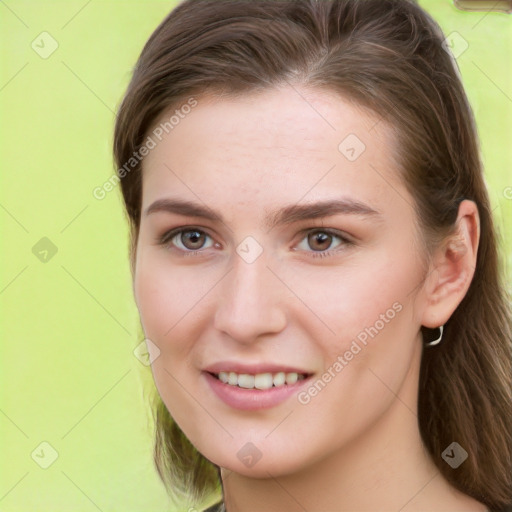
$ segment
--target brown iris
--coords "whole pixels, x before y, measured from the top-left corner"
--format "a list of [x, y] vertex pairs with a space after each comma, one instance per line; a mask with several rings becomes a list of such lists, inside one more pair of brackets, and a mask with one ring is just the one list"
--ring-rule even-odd
[[322, 231], [316, 231], [308, 234], [308, 245], [315, 251], [323, 251], [329, 248], [332, 242], [332, 235], [329, 234]]

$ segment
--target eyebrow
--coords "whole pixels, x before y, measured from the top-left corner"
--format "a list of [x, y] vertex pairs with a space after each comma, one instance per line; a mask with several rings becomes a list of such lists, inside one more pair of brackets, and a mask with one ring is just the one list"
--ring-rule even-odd
[[[361, 202], [353, 199], [344, 198], [333, 200], [322, 201], [311, 203], [290, 205], [276, 211], [271, 212], [266, 216], [265, 225], [269, 230], [279, 225], [286, 225], [301, 221], [326, 217], [341, 214], [355, 215], [365, 217], [374, 217], [381, 216], [380, 212]], [[198, 203], [177, 199], [166, 198], [155, 201], [144, 212], [145, 216], [159, 212], [173, 213], [184, 216], [197, 217], [216, 222], [225, 223], [221, 214], [209, 208]]]

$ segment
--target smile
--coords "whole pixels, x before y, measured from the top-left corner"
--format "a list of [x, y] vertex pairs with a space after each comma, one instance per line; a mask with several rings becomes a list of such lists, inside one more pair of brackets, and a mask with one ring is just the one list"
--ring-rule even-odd
[[[252, 369], [249, 365], [230, 365], [223, 363], [210, 367], [202, 372], [203, 377], [208, 388], [223, 402], [231, 408], [242, 410], [257, 410], [275, 407], [288, 400], [301, 391], [310, 381], [314, 374], [297, 369], [279, 367], [275, 365], [252, 365]], [[238, 372], [228, 370], [234, 366], [238, 366]]]
[[251, 389], [266, 390], [274, 387], [277, 388], [295, 384], [299, 381], [305, 379], [308, 375], [294, 372], [287, 373], [283, 372], [271, 373], [262, 373], [254, 374], [230, 372], [221, 371], [217, 374], [212, 374], [223, 383], [235, 387], [247, 389]]

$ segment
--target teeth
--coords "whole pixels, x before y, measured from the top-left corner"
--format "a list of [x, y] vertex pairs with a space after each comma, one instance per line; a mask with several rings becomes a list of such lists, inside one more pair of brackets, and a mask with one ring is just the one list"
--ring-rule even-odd
[[286, 380], [284, 372], [279, 372], [273, 376], [273, 382], [274, 386], [281, 386], [285, 384], [285, 380]]
[[238, 377], [238, 386], [244, 388], [250, 389], [254, 388], [255, 382], [255, 377], [254, 375], [244, 374], [240, 374]]
[[274, 387], [280, 387], [286, 385], [292, 385], [299, 381], [304, 379], [305, 375], [292, 372], [288, 373], [280, 372], [274, 374], [270, 373], [265, 373], [253, 375], [249, 374], [238, 374], [234, 372], [226, 372], [222, 371], [217, 376], [220, 381], [227, 384], [247, 389], [256, 389], [265, 390]]
[[271, 373], [267, 373], [263, 374], [258, 374], [255, 376], [254, 385], [257, 389], [268, 389], [272, 387], [273, 385], [273, 378]]
[[287, 373], [286, 376], [286, 384], [290, 385], [296, 383], [298, 379], [298, 374], [296, 373]]
[[233, 385], [237, 385], [238, 383], [238, 377], [236, 373], [232, 372], [230, 372], [228, 376], [228, 384]]

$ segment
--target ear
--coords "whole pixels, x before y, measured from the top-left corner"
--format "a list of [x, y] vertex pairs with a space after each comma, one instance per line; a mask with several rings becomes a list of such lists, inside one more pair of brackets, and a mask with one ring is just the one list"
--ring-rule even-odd
[[426, 279], [424, 289], [426, 301], [422, 321], [422, 325], [429, 328], [435, 328], [445, 324], [463, 299], [471, 283], [475, 271], [480, 233], [480, 223], [477, 205], [473, 201], [463, 200], [459, 207], [455, 233], [449, 237], [434, 253], [429, 273]]

